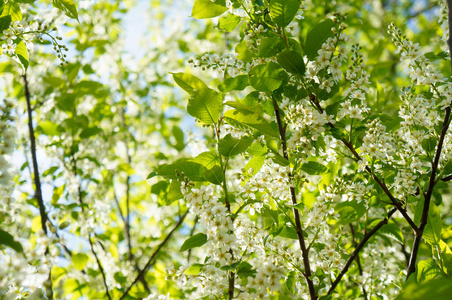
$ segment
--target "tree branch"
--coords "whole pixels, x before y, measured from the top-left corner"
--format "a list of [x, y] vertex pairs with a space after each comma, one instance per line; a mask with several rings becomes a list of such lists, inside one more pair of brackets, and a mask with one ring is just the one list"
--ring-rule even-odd
[[[309, 259], [309, 252], [306, 247], [303, 235], [303, 230], [301, 224], [299, 212], [295, 206], [297, 205], [297, 201], [294, 187], [290, 187], [290, 191], [293, 207], [293, 212], [296, 226], [296, 230], [301, 251], [302, 251], [303, 264], [305, 269], [304, 275], [307, 283], [311, 299], [314, 300], [318, 298], [315, 289], [314, 285], [311, 279], [312, 274], [311, 271]], [[285, 159], [289, 160], [285, 132], [286, 134], [285, 128], [282, 123], [280, 112], [276, 99], [272, 96], [273, 105], [276, 118], [277, 122], [283, 150], [283, 155]], [[292, 178], [292, 173], [293, 172], [289, 171], [289, 177]]]
[[[355, 248], [356, 250], [357, 244], [355, 238], [355, 231], [354, 227], [352, 223], [350, 223], [350, 228], [352, 235], [352, 241]], [[356, 260], [360, 276], [362, 277], [363, 273], [362, 267], [361, 265], [359, 253], [358, 253], [356, 257]], [[367, 292], [364, 286], [365, 285], [361, 285], [362, 292], [365, 300], [369, 299], [368, 298]]]
[[[41, 222], [41, 227], [46, 236], [48, 233], [46, 223], [48, 219], [47, 216], [42, 194], [42, 190], [38, 166], [37, 154], [36, 141], [34, 131], [32, 115], [31, 100], [28, 84], [27, 76], [26, 73], [22, 75], [24, 83], [24, 93], [26, 101], [27, 106], [28, 122], [28, 126], [30, 138], [30, 147], [32, 157], [33, 171], [33, 176], [35, 188], [35, 197], [37, 200], [40, 214]], [[50, 266], [49, 274], [46, 285], [46, 294], [49, 299], [53, 299], [53, 294], [51, 274], [51, 268]], [[45, 253], [47, 255], [49, 252], [48, 246]]]
[[[450, 105], [445, 110], [445, 114], [443, 122], [440, 136], [437, 147], [436, 152], [432, 166], [427, 192], [424, 195], [424, 205], [422, 214], [419, 226], [419, 231], [416, 233], [413, 245], [408, 268], [406, 280], [407, 280], [411, 274], [415, 272], [417, 256], [423, 233], [428, 221], [428, 213], [432, 194], [435, 183], [435, 179], [438, 167], [442, 149], [444, 141], [449, 126], [451, 111]], [[449, 32], [452, 28], [452, 0], [447, 0], [448, 10], [448, 18]], [[452, 37], [449, 35], [448, 43], [451, 60], [451, 70], [452, 68]]]
[[[402, 215], [408, 223], [413, 230], [418, 233], [419, 229], [415, 224], [407, 212], [402, 206], [402, 205], [392, 194], [389, 190], [385, 183], [381, 181], [371, 169], [369, 166], [366, 166], [365, 169], [371, 176], [377, 184], [381, 187], [392, 203]], [[350, 150], [357, 161], [362, 160], [362, 158], [355, 150], [353, 145], [344, 138], [340, 139], [344, 145]], [[320, 112], [323, 113], [323, 109], [320, 105], [315, 95], [311, 93], [310, 98], [311, 102], [315, 105]], [[335, 128], [334, 124], [328, 121], [328, 125], [333, 129]]]
[[394, 207], [388, 214], [388, 216], [384, 218], [370, 231], [366, 233], [361, 241], [355, 248], [355, 249], [350, 256], [343, 268], [340, 272], [338, 276], [328, 291], [328, 295], [332, 293], [339, 283], [342, 278], [346, 273], [354, 260], [358, 255], [359, 251], [363, 248], [369, 239], [383, 226], [388, 223], [389, 218], [398, 210]]
[[169, 240], [172, 235], [183, 222], [189, 211], [187, 210], [182, 216], [179, 220], [177, 224], [175, 226], [168, 234], [163, 241], [159, 244], [157, 248], [153, 253], [147, 262], [145, 266], [137, 276], [130, 286], [128, 287], [124, 293], [119, 299], [120, 300], [124, 299], [128, 294], [132, 288], [144, 275], [148, 270], [152, 263], [160, 251], [165, 245]]

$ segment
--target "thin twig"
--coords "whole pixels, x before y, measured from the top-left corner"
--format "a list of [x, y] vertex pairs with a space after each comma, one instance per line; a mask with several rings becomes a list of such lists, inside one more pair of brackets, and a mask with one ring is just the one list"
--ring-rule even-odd
[[[355, 248], [356, 250], [357, 245], [358, 245], [355, 238], [355, 231], [354, 227], [352, 223], [350, 223], [350, 228], [352, 235], [352, 241]], [[362, 277], [363, 273], [362, 267], [361, 265], [359, 253], [358, 253], [356, 257], [356, 260], [360, 276]], [[360, 285], [365, 300], [369, 299], [368, 298], [367, 292], [364, 286], [365, 285]]]
[[[37, 154], [36, 141], [34, 131], [32, 115], [31, 100], [28, 84], [27, 75], [23, 73], [24, 88], [24, 92], [26, 100], [27, 107], [28, 121], [28, 125], [30, 138], [31, 150], [33, 169], [33, 177], [35, 185], [35, 197], [37, 200], [40, 214], [41, 222], [41, 227], [46, 236], [48, 233], [46, 223], [48, 219], [43, 199], [42, 192], [41, 184], [38, 165]], [[50, 284], [46, 284], [46, 294], [48, 299], [53, 299], [53, 294], [51, 274], [52, 270], [50, 266], [49, 275], [47, 281]], [[46, 255], [50, 252], [47, 246], [45, 253]]]
[[[303, 263], [305, 270], [303, 274], [307, 283], [311, 299], [314, 300], [318, 298], [315, 289], [314, 285], [311, 279], [312, 274], [309, 259], [309, 252], [306, 246], [303, 235], [303, 230], [301, 224], [299, 212], [297, 208], [296, 209], [297, 202], [295, 190], [291, 185], [290, 190], [291, 198], [293, 206], [293, 211], [298, 239], [300, 247], [302, 253]], [[289, 160], [285, 133], [285, 128], [283, 125], [280, 114], [280, 110], [277, 103], [275, 98], [272, 97], [273, 104], [279, 132], [281, 140], [282, 145], [283, 155], [285, 159]], [[289, 171], [289, 176], [292, 177], [291, 171]]]
[[158, 246], [149, 259], [144, 267], [132, 283], [126, 290], [122, 296], [118, 299], [120, 300], [124, 299], [128, 294], [132, 288], [148, 270], [152, 263], [160, 251], [165, 245], [168, 242], [172, 235], [183, 222], [189, 211], [187, 210], [182, 216], [179, 220], [177, 224], [175, 226], [168, 234], [165, 238]]
[[341, 271], [336, 279], [332, 284], [332, 285], [328, 291], [328, 295], [332, 293], [339, 283], [342, 278], [346, 273], [356, 257], [357, 257], [360, 251], [365, 245], [370, 238], [383, 226], [388, 223], [389, 218], [398, 210], [394, 207], [388, 214], [388, 216], [383, 218], [374, 228], [365, 234], [363, 238], [360, 243], [356, 246], [354, 251], [352, 253]]
[[[418, 252], [425, 227], [428, 221], [428, 213], [434, 186], [436, 182], [435, 179], [438, 167], [443, 145], [446, 134], [449, 127], [451, 111], [450, 105], [445, 110], [445, 114], [442, 126], [441, 132], [432, 166], [427, 192], [424, 195], [424, 203], [423, 210], [419, 226], [419, 231], [416, 233], [411, 253], [409, 265], [408, 267], [406, 281], [411, 274], [415, 272], [416, 268], [416, 263]], [[447, 0], [448, 10], [448, 20], [449, 30], [452, 29], [452, 0]], [[451, 60], [451, 70], [452, 68], [452, 38], [450, 35], [447, 43], [448, 43]]]

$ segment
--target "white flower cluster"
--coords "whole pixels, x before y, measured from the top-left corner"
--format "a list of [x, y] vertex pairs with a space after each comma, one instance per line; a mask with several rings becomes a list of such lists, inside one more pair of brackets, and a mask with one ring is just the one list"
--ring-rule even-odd
[[447, 46], [447, 42], [449, 38], [449, 32], [448, 15], [448, 11], [447, 2], [444, 0], [438, 0], [438, 4], [440, 8], [438, 23], [440, 24], [443, 33], [442, 37], [442, 41], [444, 42], [444, 50], [448, 52], [449, 50]]
[[436, 84], [444, 81], [442, 73], [438, 69], [434, 69], [420, 50], [421, 49], [418, 43], [414, 43], [407, 38], [402, 32], [401, 29], [397, 28], [392, 22], [389, 26], [388, 33], [393, 36], [393, 41], [398, 48], [396, 52], [401, 54], [401, 61], [406, 62], [410, 71], [410, 78], [414, 84], [423, 85], [427, 85]]
[[287, 144], [289, 150], [298, 152], [306, 157], [310, 156], [313, 146], [313, 142], [317, 140], [325, 130], [325, 124], [330, 123], [328, 122], [335, 123], [332, 117], [327, 115], [325, 111], [321, 113], [310, 105], [309, 104], [307, 98], [297, 104], [290, 105], [287, 111], [285, 118], [286, 122], [291, 125], [293, 131], [292, 136], [288, 139]]
[[226, 73], [232, 77], [246, 73], [251, 67], [251, 63], [246, 63], [238, 59], [232, 54], [228, 54], [220, 55], [207, 53], [198, 58], [188, 60], [188, 63], [192, 64], [196, 68], [200, 68], [204, 71], [208, 70], [212, 70], [219, 77], [223, 77]]
[[378, 160], [384, 163], [387, 163], [392, 160], [392, 156], [395, 150], [392, 139], [386, 131], [386, 127], [382, 125], [380, 120], [377, 118], [365, 125], [368, 129], [363, 139], [363, 142], [360, 148], [362, 156], [366, 156], [370, 162], [374, 162]]

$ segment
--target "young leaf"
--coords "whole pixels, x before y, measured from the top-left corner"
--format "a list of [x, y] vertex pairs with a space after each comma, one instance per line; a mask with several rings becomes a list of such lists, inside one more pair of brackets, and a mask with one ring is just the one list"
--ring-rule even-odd
[[440, 274], [440, 271], [433, 260], [431, 259], [427, 259], [429, 260], [423, 260], [418, 263], [417, 268], [417, 280], [420, 284], [421, 283], [425, 281], [428, 281], [435, 278], [436, 276]]
[[219, 118], [222, 107], [222, 96], [213, 90], [208, 88], [203, 88], [203, 89], [193, 92], [192, 96], [189, 100], [187, 108], [187, 112], [192, 116], [198, 119], [206, 124], [211, 124], [217, 122]]
[[27, 69], [29, 65], [29, 56], [28, 51], [24, 42], [25, 41], [20, 41], [17, 45], [15, 51], [25, 71]]
[[426, 300], [424, 299], [433, 300], [443, 300], [450, 299], [450, 295], [452, 295], [452, 280], [447, 278], [438, 278], [440, 279], [435, 279], [425, 282], [408, 284], [399, 296], [396, 297], [395, 300]]
[[220, 162], [218, 157], [216, 153], [212, 151], [206, 151], [191, 159], [191, 161], [202, 165], [207, 168], [211, 168], [216, 165], [220, 165]]
[[194, 248], [199, 247], [207, 243], [208, 239], [207, 240], [207, 235], [203, 233], [199, 233], [192, 236], [185, 240], [183, 244], [180, 249], [180, 253], [181, 252]]
[[221, 167], [217, 165], [216, 165], [209, 169], [204, 172], [204, 178], [208, 181], [214, 184], [219, 185], [224, 182], [224, 175], [223, 171]]
[[19, 242], [15, 241], [13, 236], [7, 232], [0, 229], [0, 245], [3, 245], [11, 248], [15, 250], [16, 252], [23, 253], [23, 249], [21, 244]]
[[239, 75], [239, 76], [228, 78], [223, 81], [223, 82], [219, 83], [218, 88], [220, 91], [224, 93], [229, 92], [233, 90], [242, 90], [246, 88], [249, 84], [247, 75]]
[[304, 52], [307, 56], [309, 60], [314, 60], [318, 55], [317, 51], [321, 48], [322, 44], [330, 37], [333, 37], [333, 34], [331, 30], [335, 25], [335, 24], [331, 19], [327, 19], [313, 28], [308, 34], [306, 40], [304, 48]]
[[8, 29], [11, 22], [11, 16], [9, 15], [4, 16], [0, 17], [0, 33], [4, 32], [2, 31]]
[[187, 73], [171, 73], [173, 76], [173, 78], [178, 85], [183, 89], [190, 94], [191, 94], [196, 91], [200, 90], [204, 88], [208, 88], [208, 86], [201, 80], [195, 76]]
[[78, 21], [78, 14], [77, 9], [75, 3], [71, 0], [52, 0], [52, 2], [53, 6], [57, 8], [63, 12], [69, 17]]
[[185, 276], [186, 275], [198, 275], [200, 273], [204, 266], [204, 264], [194, 264], [184, 271]]
[[230, 13], [225, 16], [220, 18], [219, 18], [217, 27], [221, 30], [223, 30], [227, 32], [230, 32], [235, 29], [240, 22], [241, 21], [241, 17], [238, 16]]
[[188, 177], [191, 181], [205, 181], [203, 174], [206, 168], [202, 165], [194, 162], [184, 160], [180, 160], [172, 164], [165, 164], [158, 167], [156, 171], [159, 175], [164, 177], [168, 179], [177, 179], [176, 170], [178, 171], [179, 176], [183, 175]]
[[277, 55], [277, 60], [279, 65], [285, 69], [287, 71], [293, 74], [299, 75], [303, 76], [305, 72], [305, 65], [303, 59], [303, 57], [298, 52], [291, 50], [286, 49]]
[[313, 161], [310, 161], [301, 165], [301, 170], [305, 172], [310, 175], [321, 175], [326, 173], [330, 170], [328, 168], [321, 164]]
[[293, 19], [297, 13], [299, 8], [300, 4], [298, 0], [272, 0], [270, 3], [270, 16], [275, 23], [281, 27], [285, 27], [290, 24]]
[[71, 256], [72, 261], [74, 265], [74, 267], [80, 271], [82, 271], [85, 267], [88, 261], [88, 257], [86, 254], [80, 253], [76, 253]]
[[242, 109], [237, 109], [226, 111], [224, 115], [224, 119], [231, 125], [234, 126], [241, 125], [246, 127], [250, 127], [255, 129], [262, 133], [275, 138], [279, 138], [278, 132], [273, 128], [270, 125], [260, 114], [258, 114], [251, 110], [240, 108]]
[[220, 15], [229, 9], [225, 6], [225, 0], [196, 0], [193, 7], [191, 15], [194, 18], [199, 19], [208, 18], [212, 18]]
[[166, 198], [165, 205], [168, 206], [172, 204], [173, 202], [183, 198], [183, 195], [181, 191], [181, 182], [177, 180], [172, 180], [169, 187], [168, 193], [166, 194]]
[[259, 91], [273, 91], [279, 88], [285, 78], [284, 72], [280, 66], [276, 63], [272, 62], [269, 62], [266, 64], [259, 65], [253, 68], [249, 72], [249, 81], [252, 87]]
[[9, 1], [8, 3], [4, 5], [2, 13], [0, 17], [8, 16], [9, 15], [11, 19], [12, 22], [17, 21], [21, 21], [22, 19], [22, 14], [21, 9], [19, 4], [12, 1]]
[[230, 133], [224, 137], [224, 138], [220, 140], [219, 145], [219, 151], [222, 155], [226, 157], [230, 157], [244, 152], [251, 144], [254, 140], [254, 138], [250, 137], [242, 137], [241, 139], [237, 139], [232, 137]]

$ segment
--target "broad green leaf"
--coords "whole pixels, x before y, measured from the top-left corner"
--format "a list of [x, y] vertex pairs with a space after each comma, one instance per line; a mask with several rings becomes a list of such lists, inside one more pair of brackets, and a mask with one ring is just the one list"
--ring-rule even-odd
[[326, 173], [330, 170], [328, 168], [321, 164], [313, 161], [310, 161], [301, 165], [301, 170], [305, 172], [310, 175], [321, 175]]
[[423, 237], [426, 241], [428, 243], [431, 245], [437, 245], [440, 241], [441, 239], [442, 223], [439, 209], [438, 208], [435, 203], [431, 202], [428, 214], [428, 219], [427, 224], [424, 230]]
[[55, 205], [62, 196], [65, 190], [66, 186], [66, 184], [64, 184], [58, 187], [54, 188], [52, 197], [51, 202], [52, 205]]
[[11, 248], [15, 250], [16, 252], [23, 253], [23, 248], [21, 244], [19, 242], [15, 241], [13, 236], [7, 232], [0, 229], [0, 245], [6, 246]]
[[225, 16], [218, 19], [218, 28], [227, 32], [230, 32], [235, 29], [240, 22], [241, 21], [241, 17], [238, 16], [230, 13]]
[[281, 38], [276, 36], [270, 36], [272, 37], [262, 38], [259, 46], [258, 47], [258, 55], [261, 57], [273, 57], [284, 49], [284, 44]]
[[169, 206], [170, 205], [174, 202], [178, 200], [183, 198], [183, 195], [181, 191], [181, 182], [177, 180], [172, 180], [169, 187], [168, 193], [166, 194], [166, 198], [165, 205]]
[[181, 151], [185, 148], [184, 137], [184, 133], [181, 128], [177, 126], [173, 126], [172, 131], [172, 136], [175, 138], [176, 142], [177, 143], [173, 144], [174, 148], [179, 151]]
[[273, 21], [281, 27], [285, 27], [291, 23], [298, 11], [300, 4], [298, 0], [272, 0], [270, 3], [270, 16]]
[[249, 146], [247, 150], [246, 149], [247, 153], [248, 153], [254, 156], [262, 156], [268, 153], [268, 148], [264, 145], [258, 142], [256, 142]]
[[15, 49], [15, 52], [19, 59], [25, 71], [27, 69], [29, 65], [29, 56], [28, 51], [24, 42], [25, 41], [20, 41], [17, 45]]
[[219, 150], [220, 154], [226, 157], [229, 157], [245, 152], [247, 148], [251, 145], [255, 138], [251, 137], [246, 137], [246, 136], [239, 139], [233, 138], [231, 134], [227, 134], [224, 138], [220, 140], [219, 145]]
[[63, 230], [70, 226], [70, 222], [69, 221], [65, 221], [63, 222], [58, 226], [60, 230]]
[[278, 236], [291, 239], [298, 240], [298, 236], [295, 228], [294, 228], [286, 225], [282, 227], [282, 229], [277, 236]]
[[11, 22], [11, 16], [9, 15], [4, 16], [0, 17], [0, 33], [3, 34], [3, 30], [7, 30], [8, 29]]
[[209, 169], [216, 165], [220, 165], [220, 162], [218, 157], [216, 153], [212, 151], [206, 151], [191, 159], [193, 162], [200, 164]]
[[286, 49], [277, 55], [277, 60], [279, 65], [285, 69], [287, 71], [293, 74], [299, 75], [303, 76], [305, 72], [305, 65], [303, 59], [303, 57], [298, 52], [291, 50]]
[[40, 122], [38, 126], [40, 130], [41, 130], [43, 134], [50, 136], [59, 135], [58, 124], [53, 123], [50, 121], [46, 120], [41, 122]]
[[252, 265], [245, 261], [242, 261], [237, 268], [237, 272], [236, 273], [244, 284], [246, 285], [247, 282], [249, 277], [253, 277], [256, 273], [256, 271], [254, 270]]
[[71, 256], [72, 261], [76, 269], [80, 270], [81, 271], [84, 269], [88, 261], [88, 257], [86, 254], [80, 253], [76, 253]]
[[275, 138], [279, 138], [279, 135], [277, 131], [271, 127], [269, 123], [265, 120], [261, 114], [258, 114], [251, 110], [241, 108], [243, 109], [237, 109], [226, 111], [224, 115], [224, 118], [230, 125], [239, 127], [240, 125], [253, 128], [257, 130], [261, 133]]
[[83, 129], [81, 133], [80, 134], [80, 138], [85, 139], [98, 134], [99, 133], [103, 130], [98, 127], [90, 127], [88, 128]]
[[266, 159], [265, 156], [253, 156], [248, 162], [245, 166], [245, 170], [248, 171], [251, 169], [252, 169], [251, 175], [255, 175], [262, 167], [264, 164]]
[[158, 167], [156, 171], [159, 175], [169, 179], [177, 179], [176, 172], [177, 171], [181, 179], [184, 179], [180, 176], [187, 176], [190, 180], [195, 181], [205, 181], [203, 174], [206, 168], [202, 165], [194, 162], [184, 160], [180, 160], [172, 164], [165, 164]]
[[199, 247], [203, 245], [208, 242], [207, 235], [203, 233], [199, 233], [192, 236], [185, 240], [183, 244], [180, 249], [180, 253], [181, 252], [194, 248]]
[[417, 280], [420, 284], [421, 283], [425, 281], [428, 281], [435, 278], [439, 273], [440, 275], [440, 271], [433, 260], [431, 259], [427, 259], [429, 260], [423, 260], [418, 263], [417, 268]]
[[77, 9], [75, 3], [71, 0], [52, 0], [52, 2], [53, 6], [57, 8], [63, 12], [69, 17], [78, 21], [78, 14]]
[[225, 93], [229, 92], [233, 90], [242, 90], [249, 86], [248, 77], [247, 75], [239, 75], [239, 76], [228, 78], [218, 84], [218, 88], [221, 92]]
[[222, 96], [213, 90], [208, 88], [204, 88], [200, 90], [193, 92], [191, 97], [188, 102], [187, 111], [190, 115], [198, 119], [202, 122], [206, 124], [211, 124], [217, 122], [219, 118], [220, 114], [222, 110]]
[[435, 279], [425, 282], [418, 284], [408, 284], [399, 296], [394, 299], [397, 300], [449, 300], [452, 293], [452, 279], [441, 278], [439, 279]]
[[295, 292], [295, 273], [294, 271], [290, 271], [288, 275], [285, 280], [285, 286], [290, 293], [291, 294], [293, 295]]
[[184, 271], [185, 276], [186, 275], [198, 275], [200, 273], [204, 266], [204, 264], [194, 264]]
[[269, 62], [266, 64], [259, 65], [253, 68], [249, 72], [249, 81], [252, 87], [259, 91], [273, 91], [279, 88], [285, 79], [284, 72], [280, 66], [276, 63], [272, 62]]
[[207, 169], [204, 173], [204, 178], [208, 181], [214, 184], [219, 185], [225, 180], [223, 171], [221, 167], [217, 165], [216, 165], [211, 168], [212, 169]]
[[196, 0], [193, 7], [191, 14], [192, 17], [198, 19], [208, 18], [212, 18], [218, 16], [222, 14], [229, 9], [226, 7], [225, 0]]
[[171, 73], [173, 76], [173, 78], [178, 85], [183, 89], [190, 94], [194, 93], [194, 92], [208, 87], [204, 82], [195, 76], [187, 73]]
[[12, 22], [17, 21], [21, 21], [22, 19], [22, 14], [21, 9], [19, 4], [12, 1], [10, 1], [3, 7], [3, 11], [0, 17], [8, 16], [8, 14], [11, 18], [11, 20]]
[[251, 61], [254, 54], [247, 45], [246, 42], [247, 41], [243, 41], [239, 43], [238, 43], [235, 48], [236, 56], [238, 59], [244, 62], [249, 62]]
[[340, 202], [335, 205], [335, 211], [339, 213], [340, 217], [339, 216], [338, 224], [348, 224], [352, 222], [357, 221], [366, 213], [366, 209], [365, 205], [361, 202], [359, 203], [355, 200], [351, 200], [353, 201], [348, 201]]
[[[396, 240], [400, 243], [403, 244], [404, 240], [402, 231], [399, 227], [394, 221], [390, 220], [389, 219], [388, 223], [381, 227], [379, 231], [378, 232], [379, 234], [383, 234], [395, 239]], [[371, 228], [372, 228], [380, 222], [382, 220], [376, 220], [374, 221], [373, 221], [370, 227]]]
[[332, 28], [335, 27], [335, 23], [331, 19], [327, 19], [313, 28], [308, 34], [306, 40], [304, 47], [304, 52], [307, 56], [309, 60], [314, 60], [318, 55], [317, 51], [321, 48], [322, 44], [330, 37], [333, 37]]
[[151, 172], [146, 178], [146, 180], [150, 179], [158, 175], [157, 172], [153, 171], [155, 172]]
[[439, 245], [441, 252], [441, 257], [444, 263], [445, 270], [443, 271], [445, 272], [449, 275], [452, 275], [452, 252], [450, 248], [445, 242], [441, 240], [439, 244]]

